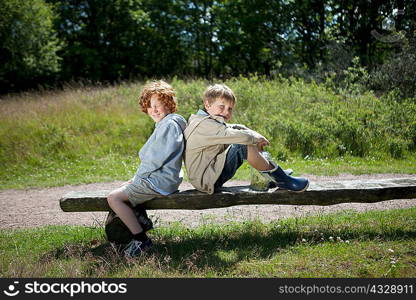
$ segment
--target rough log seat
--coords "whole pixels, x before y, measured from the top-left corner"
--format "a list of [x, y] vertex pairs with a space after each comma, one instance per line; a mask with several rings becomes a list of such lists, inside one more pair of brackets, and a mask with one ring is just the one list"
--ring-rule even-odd
[[[194, 210], [225, 207], [237, 205], [260, 204], [301, 205], [331, 205], [350, 202], [369, 203], [395, 199], [407, 199], [416, 198], [416, 179], [412, 178], [394, 178], [396, 179], [360, 180], [329, 182], [312, 182], [307, 191], [300, 193], [276, 189], [265, 191], [256, 191], [247, 186], [226, 187], [220, 192], [211, 195], [192, 190], [183, 191], [166, 196], [159, 196], [143, 204], [146, 209], [189, 209]], [[100, 191], [78, 192], [72, 192], [67, 194], [60, 199], [60, 206], [63, 211], [68, 212], [101, 211], [110, 211], [106, 198], [109, 191], [105, 190]]]
[[[330, 205], [349, 202], [369, 203], [395, 199], [416, 199], [416, 179], [404, 178], [394, 178], [396, 179], [372, 180], [363, 180], [331, 182], [312, 182], [307, 191], [299, 193], [276, 189], [265, 191], [256, 191], [247, 186], [226, 187], [220, 192], [211, 195], [202, 193], [195, 190], [187, 190], [166, 196], [159, 196], [143, 204], [144, 209], [189, 209], [193, 210], [225, 207], [237, 205], [260, 204], [301, 205]], [[128, 243], [132, 237], [130, 232], [124, 224], [108, 206], [106, 198], [110, 191], [106, 190], [79, 192], [72, 192], [67, 194], [60, 199], [60, 206], [63, 211], [68, 212], [109, 211], [105, 225], [105, 231], [108, 241], [120, 244]], [[139, 216], [138, 209], [135, 216]]]

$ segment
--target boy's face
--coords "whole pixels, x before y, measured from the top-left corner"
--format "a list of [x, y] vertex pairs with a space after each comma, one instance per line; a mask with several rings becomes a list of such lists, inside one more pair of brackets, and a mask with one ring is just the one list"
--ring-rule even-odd
[[163, 102], [159, 100], [157, 93], [150, 98], [150, 107], [147, 108], [147, 112], [148, 114], [156, 123], [163, 119], [167, 114], [171, 113], [169, 109], [165, 106]]
[[205, 110], [206, 110], [208, 114], [216, 116], [222, 116], [223, 117], [225, 121], [229, 121], [232, 117], [233, 110], [234, 106], [234, 103], [226, 99], [222, 98], [216, 98], [215, 101], [210, 104], [206, 101], [204, 102]]

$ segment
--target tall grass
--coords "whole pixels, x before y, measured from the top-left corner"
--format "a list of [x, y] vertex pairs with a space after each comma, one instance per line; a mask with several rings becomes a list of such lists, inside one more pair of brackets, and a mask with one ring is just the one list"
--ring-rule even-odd
[[[61, 91], [25, 94], [4, 97], [0, 102], [0, 182], [1, 188], [54, 185], [121, 179], [128, 179], [134, 172], [139, 162], [137, 152], [152, 132], [155, 124], [144, 114], [139, 112], [137, 98], [143, 83], [139, 82], [103, 87], [69, 87]], [[324, 167], [318, 170], [311, 165], [327, 162], [340, 166], [339, 170], [358, 170], [351, 167], [351, 160], [363, 165], [379, 161], [383, 162], [373, 171], [410, 172], [416, 170], [415, 156], [416, 144], [416, 104], [410, 100], [397, 103], [393, 95], [380, 99], [369, 93], [358, 95], [339, 95], [322, 85], [306, 83], [298, 78], [267, 80], [253, 76], [249, 78], [239, 77], [224, 82], [236, 92], [238, 100], [233, 122], [244, 124], [266, 136], [272, 142], [269, 150], [278, 161], [297, 165], [299, 172], [326, 172]], [[201, 80], [182, 81], [174, 78], [171, 82], [177, 91], [180, 112], [186, 119], [200, 107], [202, 94], [208, 82]], [[247, 166], [237, 175], [247, 179]]]

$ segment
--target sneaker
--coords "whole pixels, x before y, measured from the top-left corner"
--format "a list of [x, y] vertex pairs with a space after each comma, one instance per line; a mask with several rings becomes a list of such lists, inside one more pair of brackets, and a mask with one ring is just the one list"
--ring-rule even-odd
[[144, 242], [139, 241], [134, 239], [132, 239], [129, 244], [128, 244], [124, 250], [124, 253], [125, 257], [132, 258], [139, 256], [143, 253], [149, 250], [153, 245], [151, 239], [149, 239]]
[[143, 206], [140, 204], [138, 204], [134, 209], [136, 217], [144, 232], [146, 232], [152, 229], [153, 229], [153, 224], [152, 220], [148, 217], [147, 213]]

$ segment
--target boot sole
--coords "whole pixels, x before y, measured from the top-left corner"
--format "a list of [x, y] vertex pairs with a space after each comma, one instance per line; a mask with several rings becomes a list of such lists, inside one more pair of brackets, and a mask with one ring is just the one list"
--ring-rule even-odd
[[296, 191], [294, 190], [287, 189], [278, 187], [277, 191], [278, 190], [285, 190], [297, 193], [299, 193], [303, 192], [307, 190], [309, 186], [309, 181], [306, 186], [301, 190]]
[[293, 191], [299, 193], [303, 192], [307, 190], [309, 186], [309, 180], [307, 184], [302, 190], [297, 191]]

